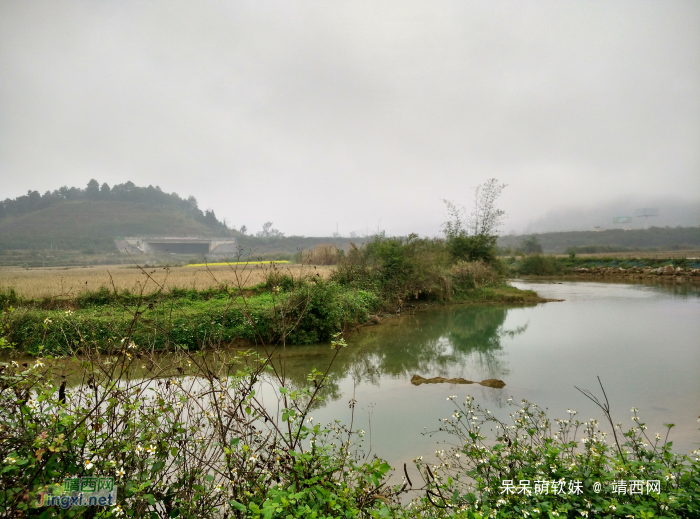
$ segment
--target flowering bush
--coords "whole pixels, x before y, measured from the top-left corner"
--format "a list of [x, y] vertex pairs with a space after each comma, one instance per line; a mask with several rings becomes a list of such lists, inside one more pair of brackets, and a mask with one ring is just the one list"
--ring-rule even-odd
[[[286, 517], [371, 515], [390, 508], [395, 491], [386, 487], [389, 466], [380, 460], [363, 460], [356, 433], [336, 423], [323, 427], [307, 416], [311, 404], [325, 380], [322, 372], [312, 374], [317, 385], [311, 388], [278, 388], [280, 412], [262, 405], [258, 393], [263, 370], [271, 367], [262, 359], [243, 353], [225, 357], [175, 355], [166, 361], [145, 355], [127, 357], [127, 349], [120, 355], [75, 364], [76, 372], [57, 385], [55, 374], [62, 364], [45, 358], [23, 367], [15, 362], [0, 364], [0, 517], [28, 514], [37, 517], [71, 514], [69, 509], [34, 508], [39, 492], [61, 493], [66, 478], [93, 476], [112, 477], [119, 488], [118, 504], [100, 511], [99, 516], [154, 517]], [[138, 374], [135, 370], [141, 362], [145, 363]], [[74, 386], [74, 375], [82, 378]]]
[[[668, 433], [650, 438], [634, 407], [632, 411], [636, 426], [624, 432], [620, 423], [614, 425], [612, 434], [601, 431], [598, 420], [578, 421], [576, 411], [570, 410], [566, 418], [552, 420], [537, 405], [524, 400], [519, 404], [509, 401], [514, 410], [508, 422], [503, 422], [468, 396], [463, 404], [455, 403], [456, 397], [447, 397], [457, 405], [452, 417], [444, 419], [439, 431], [449, 434], [451, 447], [436, 452], [437, 463], [415, 460], [428, 485], [427, 498], [436, 508], [473, 518], [498, 517], [508, 518], [539, 517], [700, 517], [700, 453], [696, 450], [689, 456], [672, 453]], [[610, 418], [608, 406], [602, 404], [606, 417]]]

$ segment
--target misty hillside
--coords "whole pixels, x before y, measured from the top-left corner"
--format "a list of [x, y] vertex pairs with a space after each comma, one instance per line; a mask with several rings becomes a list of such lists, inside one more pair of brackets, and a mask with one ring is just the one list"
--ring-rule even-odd
[[542, 233], [499, 237], [498, 242], [499, 247], [515, 249], [521, 247], [524, 240], [535, 236], [545, 253], [563, 253], [572, 248], [589, 247], [591, 252], [608, 252], [630, 250], [659, 249], [700, 249], [700, 227], [652, 227], [648, 229], [626, 230], [616, 229], [601, 231], [579, 231]]
[[64, 188], [41, 195], [35, 190], [24, 196], [0, 202], [0, 250], [35, 249], [83, 250], [91, 252], [105, 252], [115, 250], [113, 237], [135, 235], [205, 236], [218, 236], [236, 234], [216, 219], [213, 211], [201, 211], [193, 197], [182, 199], [175, 193], [169, 194], [151, 186], [142, 188], [130, 182], [112, 187], [105, 184], [101, 187], [93, 179], [86, 189]]
[[[700, 225], [700, 200], [690, 200], [677, 197], [658, 196], [645, 198], [635, 197], [629, 197], [621, 198], [589, 207], [567, 207], [549, 211], [546, 215], [531, 223], [524, 229], [524, 234], [574, 231], [591, 231], [595, 229], [645, 229], [650, 226], [661, 227], [694, 227]], [[636, 215], [644, 208], [653, 208], [658, 210], [658, 215], [647, 219]], [[625, 223], [615, 223], [615, 218], [629, 217], [630, 221]]]

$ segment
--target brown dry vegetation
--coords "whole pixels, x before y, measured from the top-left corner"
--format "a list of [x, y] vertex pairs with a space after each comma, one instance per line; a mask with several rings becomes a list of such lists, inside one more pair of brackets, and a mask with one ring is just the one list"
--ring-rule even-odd
[[342, 260], [342, 251], [334, 244], [325, 243], [317, 245], [311, 252], [302, 253], [303, 257], [304, 263], [315, 265], [336, 265]]
[[[112, 287], [112, 281], [118, 290], [140, 291], [140, 284], [144, 283], [146, 277], [141, 270], [133, 266], [114, 265], [106, 266], [63, 268], [40, 268], [30, 269], [8, 268], [0, 269], [0, 287], [13, 288], [20, 296], [35, 299], [47, 297], [73, 296], [85, 290], [94, 291], [103, 286]], [[266, 280], [270, 267], [269, 263], [258, 265], [249, 265], [205, 267], [150, 267], [145, 269], [159, 284], [165, 283], [168, 288], [193, 288], [199, 290], [206, 289], [225, 282], [236, 283], [236, 273], [244, 286], [252, 286]], [[332, 268], [327, 266], [277, 265], [277, 271], [295, 276], [310, 274], [328, 278]], [[148, 283], [144, 292], [149, 293], [155, 291], [158, 287], [153, 283]]]

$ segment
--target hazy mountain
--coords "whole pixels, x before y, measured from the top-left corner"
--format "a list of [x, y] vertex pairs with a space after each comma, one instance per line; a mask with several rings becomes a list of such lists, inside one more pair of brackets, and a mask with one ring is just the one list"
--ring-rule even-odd
[[[629, 197], [621, 198], [611, 202], [589, 207], [572, 207], [562, 208], [550, 211], [543, 217], [527, 225], [523, 234], [565, 231], [584, 231], [604, 229], [643, 229], [651, 226], [662, 227], [671, 226], [693, 227], [700, 225], [700, 199], [688, 200], [666, 197], [649, 198], [641, 199]], [[636, 216], [638, 210], [644, 208], [653, 208], [658, 209], [658, 216], [647, 218]], [[613, 223], [615, 217], [631, 217], [631, 223]]]

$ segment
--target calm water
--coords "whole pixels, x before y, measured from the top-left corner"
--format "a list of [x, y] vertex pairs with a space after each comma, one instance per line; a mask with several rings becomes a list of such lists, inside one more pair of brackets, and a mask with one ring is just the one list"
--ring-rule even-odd
[[[455, 393], [462, 402], [469, 393], [503, 419], [508, 418], [507, 398], [527, 399], [549, 409], [550, 417], [566, 417], [567, 408], [577, 409], [581, 420], [604, 417], [575, 387], [598, 390], [596, 375], [600, 376], [610, 399], [615, 420], [632, 427], [630, 408], [637, 407], [651, 434], [662, 431], [662, 423], [676, 423], [671, 438], [677, 451], [688, 453], [700, 440], [700, 312], [700, 287], [580, 282], [563, 283], [516, 281], [516, 287], [535, 290], [544, 297], [566, 300], [525, 308], [459, 306], [416, 313], [365, 329], [350, 339], [350, 347], [342, 351], [331, 370], [332, 383], [325, 403], [313, 412], [314, 419], [324, 422], [336, 419], [350, 423], [349, 399], [356, 398], [355, 426], [368, 432], [366, 445], [397, 468], [419, 455], [434, 455], [437, 438], [421, 435], [421, 431], [438, 428], [438, 419], [452, 415], [453, 408], [445, 398]], [[332, 354], [328, 345], [290, 348], [287, 367], [293, 378], [299, 379], [313, 368], [325, 370]], [[508, 384], [501, 390], [474, 385], [411, 385], [412, 374], [465, 378], [478, 381], [489, 378], [500, 378]]]

